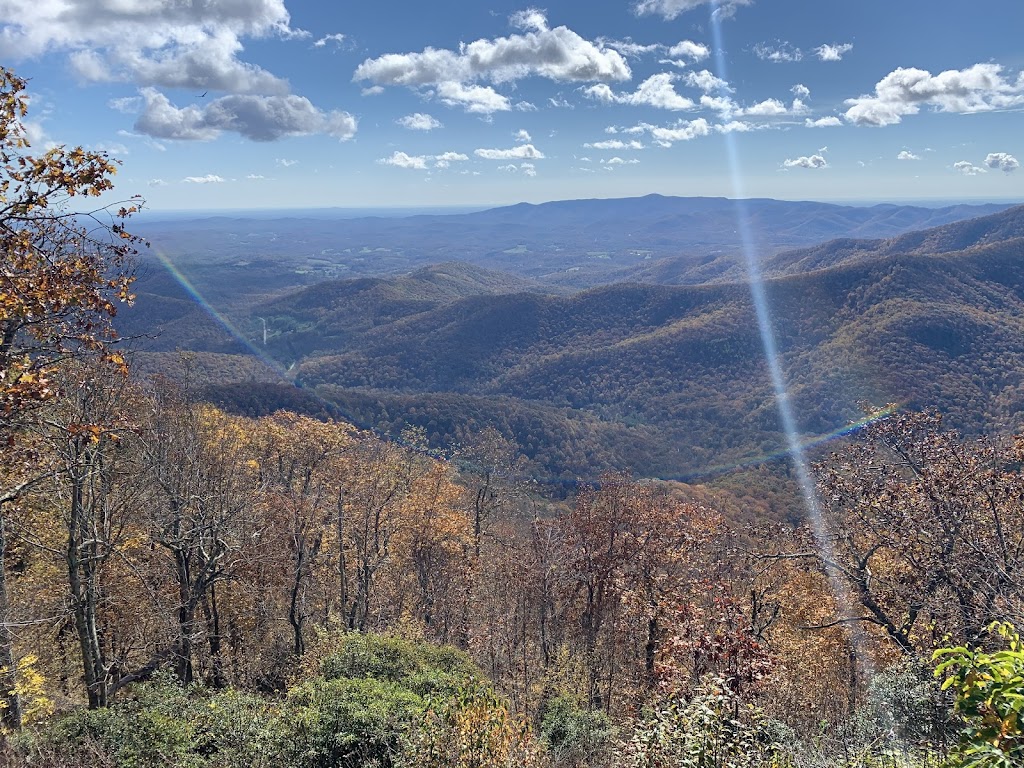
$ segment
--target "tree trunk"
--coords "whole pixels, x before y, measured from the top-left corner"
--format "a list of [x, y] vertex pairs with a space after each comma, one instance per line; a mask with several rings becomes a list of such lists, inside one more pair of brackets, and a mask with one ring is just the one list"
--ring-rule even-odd
[[13, 638], [6, 575], [5, 546], [6, 548], [5, 519], [0, 505], [0, 687], [0, 700], [4, 706], [0, 721], [5, 727], [15, 730], [21, 727], [21, 712], [20, 699], [17, 693], [17, 671], [13, 651]]

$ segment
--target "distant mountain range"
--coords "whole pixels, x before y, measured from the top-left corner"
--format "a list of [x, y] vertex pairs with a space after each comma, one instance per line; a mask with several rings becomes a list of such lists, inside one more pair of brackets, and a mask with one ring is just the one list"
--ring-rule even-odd
[[[593, 476], [606, 467], [628, 468], [645, 475], [688, 476], [766, 459], [784, 447], [747, 284], [717, 279], [702, 285], [613, 284], [568, 294], [563, 284], [447, 262], [400, 277], [326, 281], [231, 305], [236, 324], [261, 352], [289, 369], [302, 390], [253, 375], [250, 355], [246, 374], [231, 375], [231, 354], [206, 355], [210, 398], [249, 413], [287, 405], [350, 418], [360, 425], [395, 434], [408, 422], [423, 427], [436, 447], [451, 445], [471, 430], [491, 423], [517, 440], [542, 473], [555, 477]], [[936, 406], [948, 413], [952, 423], [973, 431], [1024, 428], [1024, 206], [881, 240], [838, 239], [809, 248], [772, 253], [763, 260], [766, 288], [784, 369], [802, 429], [809, 435], [827, 435], [859, 416], [861, 405]], [[157, 348], [185, 347], [216, 353], [246, 353], [241, 343], [193, 307], [186, 294], [156, 276], [142, 287], [159, 289], [153, 300], [143, 295], [125, 325], [136, 332], [166, 330]], [[265, 347], [256, 333], [265, 319], [269, 333]], [[241, 379], [261, 378], [264, 383], [239, 385]]]
[[862, 207], [762, 199], [736, 201], [723, 198], [686, 198], [651, 195], [639, 198], [561, 201], [537, 205], [523, 204], [464, 214], [411, 216], [402, 218], [229, 218], [224, 216], [139, 224], [136, 229], [200, 284], [218, 290], [224, 267], [235, 267], [231, 274], [248, 273], [275, 288], [283, 280], [292, 284], [330, 278], [406, 274], [423, 266], [456, 260], [575, 288], [632, 279], [663, 283], [693, 283], [740, 278], [741, 248], [737, 219], [741, 206], [758, 250], [764, 254], [814, 245], [836, 237], [883, 238], [1001, 211], [1008, 205], [961, 205], [939, 208], [892, 205]]

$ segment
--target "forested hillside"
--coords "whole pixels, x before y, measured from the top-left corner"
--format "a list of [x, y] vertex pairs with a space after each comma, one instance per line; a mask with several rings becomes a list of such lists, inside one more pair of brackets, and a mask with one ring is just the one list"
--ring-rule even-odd
[[[570, 295], [547, 294], [523, 279], [447, 264], [400, 279], [329, 283], [248, 307], [268, 327], [266, 344], [245, 337], [223, 317], [209, 324], [168, 287], [146, 320], [145, 295], [133, 296], [133, 260], [147, 244], [129, 231], [142, 203], [133, 199], [78, 215], [70, 202], [110, 193], [115, 166], [103, 152], [55, 147], [39, 157], [27, 145], [25, 81], [0, 67], [0, 276], [0, 765], [64, 768], [647, 768], [681, 765], [703, 768], [1010, 766], [1020, 763], [1024, 609], [1023, 440], [1001, 429], [965, 440], [937, 412], [896, 405], [875, 414], [813, 467], [815, 503], [806, 519], [779, 519], [776, 482], [792, 468], [716, 488], [599, 470], [608, 466], [678, 468], [776, 450], [778, 435], [745, 285], [609, 286]], [[803, 428], [828, 431], [862, 391], [938, 403], [979, 431], [1018, 414], [1022, 293], [1017, 239], [940, 254], [905, 254], [774, 280], [767, 291]], [[134, 323], [186, 327], [198, 350], [129, 353], [113, 322], [120, 309], [138, 301]], [[566, 478], [577, 468], [595, 477], [553, 494], [544, 471]], [[366, 431], [345, 416], [357, 411], [381, 433]], [[242, 352], [217, 347], [226, 328]], [[274, 383], [288, 368], [303, 387]]]
[[[749, 292], [745, 283], [684, 287], [620, 284], [564, 296], [530, 292], [442, 296], [419, 274], [398, 280], [326, 283], [278, 298], [259, 309], [270, 330], [264, 351], [291, 371], [289, 375], [362, 426], [395, 435], [408, 423], [422, 427], [434, 448], [451, 448], [464, 432], [495, 423], [552, 477], [596, 476], [600, 468], [617, 468], [666, 477], [687, 475], [772, 454], [783, 446]], [[801, 428], [809, 435], [828, 434], [863, 415], [863, 408], [895, 402], [911, 408], [939, 406], [953, 424], [971, 433], [1018, 428], [1024, 366], [1022, 241], [1016, 236], [1024, 211], [1018, 208], [990, 217], [892, 241], [828, 244], [816, 252], [833, 255], [838, 265], [768, 281], [766, 292]], [[779, 258], [778, 264], [806, 264], [803, 252]], [[227, 406], [235, 398], [229, 386], [214, 395]], [[963, 250], [965, 232], [973, 233], [978, 242]], [[497, 275], [487, 285], [502, 285]]]

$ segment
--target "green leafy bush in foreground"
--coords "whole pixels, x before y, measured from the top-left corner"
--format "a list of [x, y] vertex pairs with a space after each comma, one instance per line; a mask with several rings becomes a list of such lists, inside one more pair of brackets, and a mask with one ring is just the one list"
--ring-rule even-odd
[[943, 684], [943, 690], [952, 690], [955, 695], [955, 711], [967, 725], [949, 763], [958, 768], [1020, 768], [1024, 763], [1024, 642], [1013, 625], [1008, 623], [993, 623], [988, 630], [1003, 639], [1008, 647], [1001, 651], [988, 652], [963, 646], [937, 650], [933, 657], [938, 661], [936, 676], [948, 675]]
[[278, 701], [233, 690], [213, 692], [196, 686], [184, 687], [168, 676], [132, 688], [130, 693], [109, 708], [75, 711], [14, 735], [6, 758], [10, 764], [68, 768], [357, 768], [505, 768], [533, 765], [540, 755], [525, 723], [510, 713], [505, 702], [486, 684], [466, 655], [454, 649], [380, 635], [326, 635], [304, 662], [305, 676]]

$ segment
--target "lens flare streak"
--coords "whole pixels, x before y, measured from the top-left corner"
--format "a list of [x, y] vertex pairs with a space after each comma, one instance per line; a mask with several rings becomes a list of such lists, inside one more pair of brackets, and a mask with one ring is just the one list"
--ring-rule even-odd
[[[836, 563], [829, 527], [824, 518], [814, 482], [810, 474], [803, 439], [796, 421], [786, 381], [781, 366], [756, 244], [751, 232], [736, 132], [725, 132], [723, 136], [731, 174], [737, 226], [744, 256], [748, 282], [780, 420], [786, 439], [786, 444], [819, 554], [826, 563]], [[728, 78], [719, 10], [720, 0], [711, 2], [711, 20], [717, 75], [727, 85]], [[841, 580], [834, 567], [826, 567], [830, 587], [841, 616], [848, 618], [853, 616], [854, 601], [846, 583]], [[848, 624], [857, 662], [862, 673], [870, 673], [868, 660], [861, 651], [862, 630], [856, 620]], [[728, 97], [727, 86], [723, 84], [721, 96]]]

